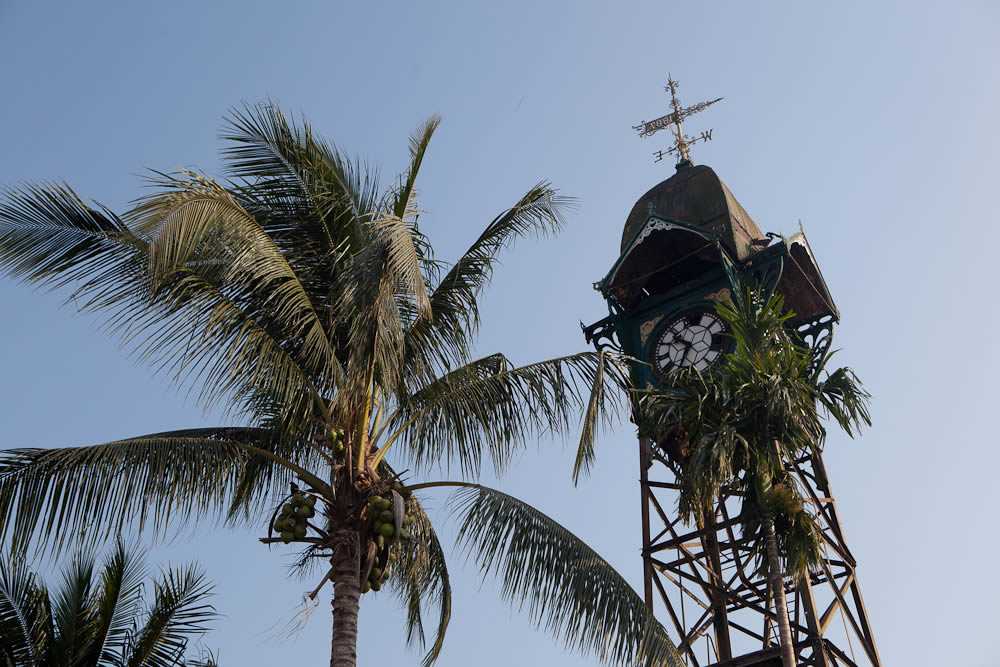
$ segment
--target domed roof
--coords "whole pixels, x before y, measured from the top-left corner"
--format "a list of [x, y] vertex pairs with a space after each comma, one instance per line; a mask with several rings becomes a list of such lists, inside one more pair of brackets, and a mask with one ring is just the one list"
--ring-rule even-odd
[[623, 253], [651, 214], [696, 226], [717, 233], [723, 243], [736, 259], [743, 261], [756, 250], [750, 245], [753, 241], [766, 238], [755, 223], [711, 168], [704, 166], [692, 166], [688, 163], [681, 163], [674, 175], [652, 188], [637, 201], [626, 220], [621, 247]]

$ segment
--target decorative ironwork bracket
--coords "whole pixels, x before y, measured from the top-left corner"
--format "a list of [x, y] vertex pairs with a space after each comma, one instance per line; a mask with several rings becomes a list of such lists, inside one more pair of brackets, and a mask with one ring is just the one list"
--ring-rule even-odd
[[818, 315], [812, 319], [801, 323], [794, 328], [795, 334], [801, 344], [811, 349], [813, 359], [811, 370], [815, 369], [828, 353], [832, 343], [833, 329], [836, 319], [832, 313], [827, 312]]
[[585, 337], [587, 343], [593, 344], [597, 351], [602, 351], [608, 349], [621, 353], [622, 349], [615, 337], [616, 329], [616, 325], [615, 318], [610, 315], [588, 326], [580, 322], [581, 329]]

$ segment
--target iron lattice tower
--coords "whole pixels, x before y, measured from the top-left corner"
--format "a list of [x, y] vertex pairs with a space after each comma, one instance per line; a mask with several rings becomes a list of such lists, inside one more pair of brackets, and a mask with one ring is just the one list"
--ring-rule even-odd
[[[780, 667], [774, 612], [765, 578], [754, 573], [748, 558], [748, 546], [739, 533], [739, 509], [733, 498], [724, 498], [701, 528], [683, 526], [675, 510], [678, 489], [669, 455], [648, 438], [641, 438], [639, 447], [645, 603], [676, 636], [679, 650], [692, 667], [711, 664], [723, 667], [758, 665]], [[806, 493], [823, 532], [825, 553], [820, 570], [812, 572], [807, 582], [785, 581], [789, 616], [799, 664], [821, 666], [881, 665], [856, 571], [857, 563], [847, 544], [821, 454], [790, 462], [787, 466]]]

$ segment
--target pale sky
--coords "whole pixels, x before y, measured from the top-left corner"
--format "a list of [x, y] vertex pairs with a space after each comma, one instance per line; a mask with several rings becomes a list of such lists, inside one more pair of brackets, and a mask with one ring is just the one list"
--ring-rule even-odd
[[[994, 253], [998, 238], [994, 205], [1000, 148], [1000, 6], [993, 1], [841, 3], [630, 2], [288, 2], [52, 3], [0, 0], [2, 83], [0, 184], [62, 178], [81, 194], [120, 210], [143, 192], [143, 170], [191, 167], [217, 174], [220, 118], [233, 105], [269, 98], [309, 117], [317, 131], [393, 174], [405, 163], [408, 132], [434, 111], [445, 117], [421, 171], [422, 223], [441, 259], [456, 258], [497, 213], [542, 178], [579, 200], [560, 237], [522, 243], [508, 255], [485, 299], [480, 352], [503, 351], [519, 364], [586, 349], [577, 323], [601, 319], [607, 308], [591, 287], [614, 263], [624, 220], [637, 197], [673, 172], [671, 161], [652, 162], [664, 139], [639, 139], [630, 126], [667, 112], [666, 74], [678, 79], [683, 104], [725, 97], [685, 126], [692, 134], [711, 128], [714, 140], [693, 150], [694, 162], [712, 166], [764, 231], [794, 233], [801, 221], [843, 317], [835, 335], [836, 362], [854, 367], [873, 394], [874, 425], [859, 440], [833, 435], [825, 459], [885, 665], [994, 665], [997, 584], [987, 568], [1000, 546], [989, 518], [1000, 460], [994, 432], [997, 364]], [[2, 279], [0, 283], [0, 416], [3, 448], [85, 444], [217, 422], [98, 329], [99, 320], [59, 305], [64, 299]], [[327, 598], [295, 639], [275, 637], [313, 582], [287, 579], [285, 551], [259, 546], [256, 533], [204, 527], [150, 553], [151, 562], [199, 560], [217, 585], [216, 605], [225, 617], [205, 641], [230, 665], [327, 664], [330, 640]], [[572, 445], [545, 441], [527, 449], [503, 485], [582, 536], [640, 589], [638, 465], [634, 429], [626, 422], [602, 438], [595, 473], [575, 488], [571, 485]], [[440, 665], [588, 665], [502, 603], [495, 586], [453, 554], [454, 616]], [[416, 664], [421, 654], [403, 647], [403, 614], [388, 595], [362, 601], [359, 663]], [[439, 512], [445, 537], [455, 527]]]

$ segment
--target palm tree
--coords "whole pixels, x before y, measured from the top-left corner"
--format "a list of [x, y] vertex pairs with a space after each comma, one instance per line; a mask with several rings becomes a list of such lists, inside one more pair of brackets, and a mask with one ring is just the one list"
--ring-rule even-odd
[[[300, 563], [328, 562], [317, 589], [333, 581], [332, 666], [355, 665], [359, 596], [386, 583], [407, 608], [408, 638], [423, 643], [423, 604], [437, 602], [437, 629], [424, 663], [437, 659], [450, 616], [450, 585], [443, 550], [417, 496], [428, 486], [459, 486], [464, 532], [484, 567], [497, 566], [509, 597], [527, 602], [538, 624], [610, 661], [655, 664], [678, 660], [671, 642], [618, 574], [568, 532], [514, 498], [473, 483], [486, 461], [502, 472], [514, 452], [535, 433], [565, 433], [583, 411], [577, 471], [590, 465], [597, 424], [615, 408], [607, 383], [624, 384], [622, 365], [607, 355], [588, 352], [515, 368], [501, 353], [474, 359], [471, 346], [478, 327], [477, 296], [490, 279], [498, 254], [520, 237], [558, 231], [565, 203], [547, 183], [539, 183], [493, 221], [453, 265], [438, 261], [418, 223], [415, 180], [439, 118], [433, 116], [411, 136], [409, 168], [383, 192], [374, 173], [268, 103], [232, 111], [225, 130], [225, 182], [189, 171], [152, 176], [154, 190], [120, 218], [103, 206], [86, 204], [65, 184], [26, 185], [8, 190], [0, 206], [0, 269], [29, 282], [74, 287], [73, 302], [105, 314], [108, 324], [148, 360], [183, 384], [198, 386], [205, 405], [222, 404], [247, 425], [174, 431], [84, 447], [6, 451], [0, 454], [0, 533], [22, 550], [32, 538], [54, 549], [92, 523], [89, 536], [116, 534], [131, 520], [159, 532], [172, 520], [198, 514], [263, 527], [262, 513], [272, 511], [264, 543], [293, 543], [302, 550]], [[463, 473], [460, 481], [419, 483], [412, 476], [453, 463]], [[405, 478], [400, 463], [416, 471]]]
[[802, 495], [785, 463], [821, 450], [826, 433], [822, 418], [828, 416], [851, 437], [862, 424], [869, 425], [868, 394], [848, 367], [826, 372], [830, 354], [818, 359], [790, 335], [786, 323], [794, 314], [785, 311], [781, 296], [762, 299], [759, 292], [748, 289], [730, 304], [718, 304], [717, 311], [728, 325], [735, 345], [725, 363], [704, 375], [691, 367], [667, 377], [668, 390], [647, 398], [647, 430], [659, 443], [673, 439], [684, 457], [678, 469], [681, 488], [679, 511], [686, 520], [701, 523], [726, 493], [741, 497], [744, 536], [749, 538], [753, 556], [761, 573], [766, 573], [775, 605], [783, 664], [794, 667], [795, 661], [783, 584], [786, 574], [799, 582], [820, 562], [821, 535], [814, 517], [806, 510]]
[[205, 602], [213, 590], [198, 569], [192, 566], [164, 571], [154, 582], [153, 604], [144, 609], [143, 588], [147, 573], [140, 553], [127, 551], [120, 542], [107, 556], [100, 572], [95, 572], [95, 559], [89, 555], [78, 555], [65, 571], [61, 587], [51, 592], [20, 558], [0, 563], [0, 663], [8, 667], [215, 667], [216, 660], [209, 654], [194, 660], [184, 659], [189, 640], [206, 632], [208, 623], [216, 617], [215, 609]]

